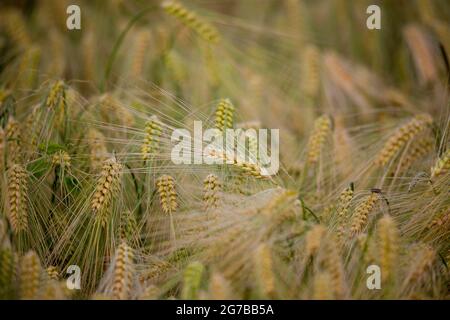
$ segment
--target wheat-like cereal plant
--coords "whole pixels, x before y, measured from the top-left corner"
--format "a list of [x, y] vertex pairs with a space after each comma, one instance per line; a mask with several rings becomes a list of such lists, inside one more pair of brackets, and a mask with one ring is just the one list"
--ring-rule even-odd
[[215, 272], [211, 274], [209, 284], [209, 297], [214, 300], [227, 300], [232, 298], [232, 290], [229, 282], [222, 274], [218, 272]]
[[[68, 30], [66, 1], [0, 1], [0, 299], [251, 299], [449, 299], [450, 225], [448, 186], [450, 167], [448, 71], [450, 5], [445, 0], [382, 3], [381, 29], [368, 30], [365, 20], [374, 18], [365, 10], [372, 2], [285, 0], [150, 1], [115, 0], [98, 7], [95, 1], [77, 0], [82, 12], [82, 30]], [[81, 267], [80, 290], [69, 290], [67, 280], [74, 265]], [[380, 267], [380, 289], [368, 290], [368, 280], [378, 280], [366, 270], [371, 264]], [[182, 163], [173, 159], [178, 148]], [[209, 128], [217, 132], [208, 140]]]
[[180, 2], [168, 0], [163, 2], [162, 5], [163, 9], [169, 14], [180, 20], [182, 23], [191, 28], [197, 33], [206, 41], [215, 44], [219, 42], [220, 38], [218, 33], [216, 29], [211, 25], [203, 21], [192, 11], [188, 9], [183, 5]]
[[168, 175], [163, 175], [158, 178], [156, 183], [158, 192], [159, 194], [161, 207], [164, 213], [170, 214], [176, 211], [178, 207], [176, 187], [175, 186], [175, 182], [174, 178]]
[[203, 202], [204, 200], [205, 209], [207, 210], [211, 208], [216, 208], [220, 199], [220, 197], [219, 193], [221, 189], [221, 184], [218, 177], [217, 176], [213, 174], [209, 174], [203, 181], [204, 187]]
[[204, 265], [196, 261], [189, 264], [185, 269], [183, 273], [183, 285], [181, 295], [182, 299], [194, 299], [198, 296], [204, 270]]
[[395, 274], [396, 262], [398, 255], [398, 231], [396, 227], [395, 223], [391, 217], [386, 215], [378, 221], [377, 229], [379, 245], [378, 253], [379, 257], [381, 270], [383, 270], [382, 277], [383, 281], [385, 282], [392, 278]]
[[431, 169], [431, 178], [435, 178], [445, 174], [450, 171], [450, 150], [447, 150], [442, 156], [442, 157], [437, 160], [435, 164]]
[[122, 173], [123, 168], [122, 164], [118, 162], [115, 158], [111, 158], [106, 160], [104, 164], [93, 195], [91, 202], [91, 207], [97, 221], [99, 221], [102, 226], [105, 226], [107, 219], [108, 210], [112, 202], [120, 187], [120, 177]]
[[20, 286], [19, 290], [21, 299], [29, 300], [37, 298], [38, 293], [41, 274], [41, 264], [39, 258], [35, 252], [29, 251], [26, 255], [22, 257], [20, 264], [20, 273], [19, 277], [20, 281]]
[[129, 299], [130, 291], [131, 293], [134, 262], [133, 263], [134, 255], [133, 250], [129, 247], [126, 241], [122, 241], [117, 250], [115, 258], [113, 262], [114, 266], [114, 270], [112, 292], [112, 297], [115, 299]]
[[355, 209], [353, 217], [351, 221], [350, 231], [350, 235], [354, 236], [362, 231], [366, 226], [368, 222], [369, 216], [375, 208], [376, 204], [379, 202], [380, 198], [378, 194], [374, 192], [364, 198]]
[[150, 156], [155, 155], [158, 151], [160, 143], [162, 132], [162, 127], [156, 116], [154, 116], [146, 122], [145, 126], [145, 130], [146, 134], [143, 142], [141, 147], [141, 151], [143, 160], [149, 160]]
[[27, 198], [28, 184], [27, 180], [28, 176], [26, 170], [21, 165], [15, 164], [8, 171], [7, 185], [8, 216], [13, 230], [16, 234], [28, 230], [28, 209]]
[[218, 104], [216, 108], [215, 115], [215, 128], [216, 128], [222, 132], [223, 132], [227, 129], [233, 128], [234, 122], [234, 116], [235, 108], [229, 99], [222, 99]]
[[326, 115], [324, 115], [315, 120], [314, 124], [314, 128], [308, 142], [307, 151], [307, 164], [313, 164], [318, 162], [323, 148], [327, 138], [331, 132], [331, 119]]
[[263, 297], [272, 297], [276, 294], [274, 270], [273, 269], [273, 261], [271, 249], [268, 245], [263, 243], [257, 247], [254, 253], [255, 278], [256, 284], [261, 293]]
[[421, 132], [425, 130], [433, 121], [429, 115], [425, 114], [420, 114], [411, 119], [411, 120], [402, 126], [397, 129], [394, 133], [388, 140], [380, 151], [375, 161], [375, 164], [382, 167], [389, 163], [399, 150], [403, 147], [414, 138]]

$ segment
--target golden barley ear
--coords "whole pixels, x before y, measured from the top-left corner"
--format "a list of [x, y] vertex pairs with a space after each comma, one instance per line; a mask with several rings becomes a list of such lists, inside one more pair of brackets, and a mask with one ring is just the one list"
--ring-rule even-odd
[[314, 226], [307, 232], [305, 240], [305, 250], [306, 256], [307, 258], [312, 257], [317, 253], [322, 243], [323, 238], [326, 233], [326, 228], [322, 225], [318, 224]]
[[315, 120], [313, 130], [308, 142], [307, 149], [307, 164], [314, 164], [318, 162], [320, 158], [322, 151], [327, 139], [328, 139], [331, 132], [332, 127], [332, 123], [330, 117], [326, 115], [324, 115]]
[[444, 175], [449, 172], [450, 172], [450, 149], [449, 149], [437, 160], [435, 164], [431, 169], [431, 179], [436, 178]]
[[254, 267], [256, 284], [259, 291], [263, 297], [272, 298], [276, 295], [276, 289], [275, 285], [276, 281], [274, 273], [272, 251], [270, 247], [266, 244], [262, 242], [257, 248], [254, 253], [253, 258]]
[[21, 144], [21, 134], [20, 125], [18, 121], [13, 117], [9, 117], [8, 121], [5, 128], [6, 144], [6, 150], [7, 164], [10, 165], [16, 163], [21, 163], [22, 158], [21, 151], [22, 151]]
[[162, 7], [168, 14], [176, 18], [185, 25], [193, 30], [206, 41], [215, 44], [219, 42], [220, 38], [219, 34], [215, 27], [208, 23], [203, 21], [192, 11], [188, 9], [183, 5], [176, 1], [167, 0], [162, 3]]
[[133, 283], [134, 263], [134, 253], [132, 248], [127, 245], [126, 241], [122, 241], [119, 246], [116, 253], [113, 264], [114, 264], [113, 276], [112, 295], [113, 299], [117, 299], [122, 300], [129, 299], [132, 288]]
[[380, 167], [383, 167], [387, 165], [407, 143], [414, 139], [418, 134], [422, 132], [428, 127], [432, 124], [433, 120], [429, 115], [425, 114], [419, 114], [413, 118], [405, 124], [398, 128], [394, 133], [386, 142], [375, 160], [375, 164]]
[[408, 170], [413, 164], [421, 158], [424, 157], [432, 151], [434, 146], [434, 140], [430, 137], [426, 137], [419, 140], [413, 145], [411, 147], [408, 151], [404, 156], [400, 164], [400, 172], [404, 172]]
[[204, 186], [203, 201], [205, 209], [206, 210], [217, 208], [220, 197], [219, 193], [221, 190], [221, 184], [218, 177], [214, 174], [210, 174], [205, 178], [203, 182]]
[[114, 158], [110, 158], [104, 162], [103, 168], [97, 182], [91, 202], [91, 207], [97, 221], [98, 221], [104, 228], [107, 222], [108, 213], [113, 200], [121, 185], [121, 177], [123, 166]]
[[399, 237], [397, 228], [391, 216], [386, 215], [378, 221], [377, 230], [377, 234], [379, 243], [378, 248], [378, 252], [380, 264], [380, 267], [382, 271], [382, 281], [385, 283], [393, 278], [397, 264], [398, 250], [399, 245], [398, 240]]
[[183, 285], [181, 295], [181, 299], [193, 300], [198, 298], [199, 291], [205, 267], [202, 263], [195, 261], [187, 265], [184, 271], [183, 276]]
[[354, 236], [360, 233], [366, 226], [368, 221], [369, 215], [374, 209], [380, 198], [378, 194], [373, 192], [363, 199], [361, 203], [357, 206], [355, 210], [354, 215], [351, 221], [350, 236]]
[[28, 251], [22, 258], [20, 263], [20, 267], [19, 282], [20, 280], [19, 292], [20, 298], [26, 300], [33, 299], [37, 298], [37, 296], [40, 284], [41, 269], [41, 265], [38, 255], [33, 251]]
[[162, 127], [160, 122], [156, 116], [152, 116], [145, 124], [145, 137], [141, 147], [141, 151], [143, 160], [148, 160], [150, 157], [155, 155], [158, 151], [160, 146], [160, 142], [162, 134]]
[[8, 216], [12, 229], [15, 234], [28, 230], [28, 207], [27, 202], [28, 180], [28, 174], [24, 168], [21, 165], [15, 164], [8, 170], [7, 179], [7, 196]]
[[352, 185], [342, 191], [339, 197], [338, 201], [338, 205], [336, 211], [337, 220], [336, 233], [338, 243], [342, 246], [345, 236], [347, 221], [349, 217], [349, 213], [350, 205], [353, 199], [354, 194], [353, 185]]
[[331, 277], [331, 282], [333, 289], [334, 294], [337, 299], [344, 299], [347, 295], [347, 286], [345, 276], [345, 272], [340, 252], [335, 238], [333, 234], [330, 234], [324, 247], [323, 264], [325, 268], [329, 273]]
[[234, 124], [234, 116], [235, 108], [230, 99], [221, 99], [216, 108], [215, 115], [215, 128], [221, 131], [221, 132], [225, 132], [226, 129], [229, 129], [233, 128]]
[[174, 178], [168, 175], [163, 175], [158, 178], [156, 182], [158, 194], [159, 194], [161, 207], [164, 213], [170, 214], [176, 211], [178, 207], [177, 194], [175, 186], [175, 182]]

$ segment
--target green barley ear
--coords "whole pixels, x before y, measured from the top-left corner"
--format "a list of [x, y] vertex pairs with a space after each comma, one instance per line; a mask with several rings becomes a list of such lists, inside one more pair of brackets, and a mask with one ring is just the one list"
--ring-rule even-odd
[[156, 180], [157, 189], [160, 198], [160, 202], [163, 212], [167, 214], [170, 214], [176, 211], [178, 207], [177, 198], [177, 194], [175, 186], [175, 182], [174, 178], [168, 175], [163, 175]]
[[420, 114], [411, 119], [410, 121], [398, 128], [390, 138], [386, 142], [375, 160], [375, 164], [380, 167], [383, 167], [389, 163], [396, 155], [400, 150], [403, 147], [420, 133], [424, 131], [428, 127], [432, 124], [433, 120], [429, 115], [425, 114]]
[[34, 251], [30, 251], [22, 257], [20, 264], [20, 272], [19, 276], [20, 282], [19, 290], [20, 298], [25, 300], [34, 299], [38, 296], [37, 295], [40, 283], [41, 268], [41, 264], [38, 256]]
[[46, 100], [45, 105], [48, 109], [57, 111], [62, 110], [64, 106], [65, 92], [65, 86], [64, 82], [60, 81], [57, 81], [57, 82], [53, 84], [50, 90]]
[[152, 116], [145, 124], [145, 137], [141, 147], [141, 151], [143, 160], [147, 160], [153, 155], [157, 154], [160, 146], [160, 141], [162, 134], [162, 128], [161, 124], [156, 116]]
[[234, 122], [234, 116], [235, 108], [229, 99], [221, 99], [216, 108], [215, 115], [215, 128], [220, 130], [221, 132], [225, 132], [225, 130], [229, 128], [233, 128]]
[[193, 30], [201, 37], [206, 41], [210, 43], [214, 44], [218, 43], [220, 39], [219, 34], [215, 27], [206, 22], [202, 20], [192, 11], [188, 9], [179, 2], [175, 1], [168, 0], [163, 2], [162, 5], [163, 9], [170, 15], [176, 18], [185, 25]]
[[21, 165], [15, 164], [8, 170], [7, 179], [7, 194], [8, 216], [12, 229], [15, 234], [28, 230], [28, 206], [27, 208], [28, 175], [26, 171]]
[[254, 252], [253, 259], [255, 271], [255, 276], [256, 282], [258, 289], [262, 296], [268, 298], [272, 298], [275, 294], [275, 278], [273, 268], [273, 261], [271, 248], [266, 244], [262, 243], [258, 247]]
[[431, 168], [431, 177], [432, 179], [446, 174], [446, 173], [450, 172], [450, 149], [444, 153], [442, 157], [437, 160], [435, 165]]
[[120, 220], [120, 238], [127, 241], [128, 242], [132, 243], [132, 242], [136, 237], [138, 233], [138, 227], [136, 219], [132, 212], [130, 210], [126, 210], [126, 211], [122, 213]]
[[324, 115], [315, 120], [313, 130], [308, 142], [307, 151], [307, 164], [314, 164], [318, 162], [323, 148], [327, 139], [331, 132], [331, 125], [332, 125], [330, 117], [326, 115]]
[[103, 166], [103, 168], [97, 183], [95, 191], [91, 201], [91, 208], [95, 215], [95, 217], [100, 223], [104, 228], [107, 221], [108, 212], [115, 195], [120, 188], [121, 181], [120, 180], [123, 166], [115, 158], [111, 158], [106, 160]]
[[118, 247], [114, 261], [112, 296], [115, 299], [122, 300], [129, 299], [132, 287], [133, 276], [134, 268], [134, 253], [131, 247], [129, 247], [126, 241], [122, 241]]
[[13, 293], [13, 282], [15, 274], [15, 261], [14, 256], [11, 249], [4, 248], [0, 250], [0, 299], [5, 299], [12, 298], [11, 296]]
[[202, 279], [203, 274], [205, 269], [202, 263], [195, 261], [186, 266], [183, 275], [183, 285], [181, 294], [181, 298], [188, 300], [193, 300], [197, 299]]
[[378, 221], [377, 232], [379, 244], [378, 251], [380, 263], [380, 267], [382, 271], [382, 280], [384, 283], [393, 277], [395, 269], [397, 265], [398, 239], [398, 231], [394, 221], [390, 216], [386, 215]]
[[354, 215], [351, 221], [350, 234], [352, 236], [359, 234], [366, 226], [368, 221], [369, 214], [373, 211], [379, 199], [379, 195], [373, 192], [368, 196], [356, 207]]
[[204, 204], [205, 210], [208, 210], [212, 208], [217, 208], [219, 200], [220, 200], [219, 193], [221, 189], [221, 184], [218, 177], [214, 174], [210, 174], [205, 178], [203, 182], [204, 186], [203, 202]]

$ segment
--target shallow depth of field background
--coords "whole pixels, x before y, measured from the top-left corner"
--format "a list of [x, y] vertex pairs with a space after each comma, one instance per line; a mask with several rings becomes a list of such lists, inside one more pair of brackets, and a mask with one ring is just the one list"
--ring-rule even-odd
[[[0, 7], [0, 299], [448, 299], [450, 252], [450, 144], [449, 140], [450, 4], [445, 0], [318, 0], [216, 0], [162, 1], [117, 0], [103, 1], [1, 1]], [[183, 128], [192, 132], [194, 121], [202, 121], [204, 128], [280, 129], [280, 169], [277, 175], [264, 178], [257, 154], [255, 163], [235, 161], [225, 165], [175, 165], [171, 160], [173, 129]], [[66, 8], [73, 3], [81, 8], [81, 30], [68, 30]], [[366, 8], [374, 3], [381, 8], [381, 30], [368, 30]], [[371, 291], [366, 284], [368, 266], [379, 266], [381, 289]], [[80, 289], [70, 290], [66, 282], [69, 265], [80, 269]], [[216, 150], [215, 157], [225, 157], [223, 150]], [[257, 142], [248, 139], [248, 150]]]

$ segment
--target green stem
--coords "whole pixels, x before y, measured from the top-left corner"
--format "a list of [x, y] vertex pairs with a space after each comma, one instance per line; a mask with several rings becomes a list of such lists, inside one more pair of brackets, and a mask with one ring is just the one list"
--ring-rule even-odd
[[100, 86], [100, 91], [104, 92], [107, 80], [108, 80], [111, 72], [114, 61], [121, 46], [125, 37], [129, 31], [134, 25], [137, 22], [148, 13], [158, 8], [160, 6], [154, 5], [149, 7], [142, 10], [133, 17], [128, 23], [124, 30], [122, 31], [114, 45], [113, 49], [107, 61], [104, 78]]

